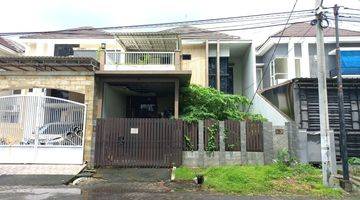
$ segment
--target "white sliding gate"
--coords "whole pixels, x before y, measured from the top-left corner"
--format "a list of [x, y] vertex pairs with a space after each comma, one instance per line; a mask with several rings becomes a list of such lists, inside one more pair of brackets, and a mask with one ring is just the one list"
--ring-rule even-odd
[[41, 96], [18, 95], [0, 97], [0, 163], [26, 163], [49, 164], [83, 164], [83, 156], [86, 110], [85, 104], [53, 97]]

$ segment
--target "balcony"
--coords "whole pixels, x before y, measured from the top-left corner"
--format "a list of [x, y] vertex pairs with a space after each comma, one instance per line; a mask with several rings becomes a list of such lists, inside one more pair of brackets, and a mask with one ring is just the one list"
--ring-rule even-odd
[[105, 70], [176, 70], [175, 63], [175, 52], [130, 52], [110, 51], [106, 51], [106, 61]]

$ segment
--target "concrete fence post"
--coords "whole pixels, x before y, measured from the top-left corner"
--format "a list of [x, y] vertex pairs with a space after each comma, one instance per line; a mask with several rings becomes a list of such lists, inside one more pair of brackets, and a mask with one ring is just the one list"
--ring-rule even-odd
[[241, 121], [240, 124], [240, 140], [241, 148], [240, 146], [241, 152], [241, 164], [246, 164], [247, 162], [247, 152], [246, 147], [247, 149], [246, 144], [246, 123], [245, 121]]
[[205, 155], [204, 146], [204, 122], [203, 120], [199, 120], [198, 123], [198, 152], [199, 158], [198, 163], [198, 167], [204, 167], [204, 153]]
[[224, 121], [219, 121], [219, 165], [222, 166], [220, 165], [224, 165], [226, 164], [225, 151], [225, 126]]
[[262, 128], [263, 134], [263, 150], [264, 160], [264, 164], [270, 164], [273, 162], [274, 156], [274, 150], [273, 143], [274, 131], [271, 122], [263, 122], [263, 130]]
[[[296, 156], [299, 160], [300, 163], [308, 163], [308, 146], [307, 131], [304, 129], [300, 129], [298, 132], [298, 145], [296, 145], [298, 149], [294, 152], [297, 152]], [[293, 133], [294, 132], [290, 133], [293, 134]], [[291, 129], [290, 131], [292, 131]], [[296, 148], [295, 146], [294, 148]]]

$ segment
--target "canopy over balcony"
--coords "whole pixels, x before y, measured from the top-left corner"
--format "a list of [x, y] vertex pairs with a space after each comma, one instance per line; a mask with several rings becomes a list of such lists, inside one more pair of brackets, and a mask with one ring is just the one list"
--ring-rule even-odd
[[126, 32], [122, 33], [116, 33], [115, 36], [122, 47], [126, 51], [155, 52], [173, 52], [179, 48], [179, 38], [178, 34], [171, 33], [151, 32]]

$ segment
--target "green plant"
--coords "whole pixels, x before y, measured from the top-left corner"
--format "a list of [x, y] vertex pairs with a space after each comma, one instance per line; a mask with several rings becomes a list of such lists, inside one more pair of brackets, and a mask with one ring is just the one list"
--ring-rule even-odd
[[219, 127], [218, 123], [216, 123], [207, 128], [208, 132], [208, 139], [206, 149], [205, 149], [208, 153], [212, 153], [217, 150], [216, 139], [216, 137], [219, 131]]
[[186, 150], [194, 151], [194, 146], [191, 142], [191, 140], [189, 136], [188, 135], [184, 135], [185, 144], [186, 146]]
[[207, 88], [195, 85], [191, 85], [181, 89], [180, 100], [180, 108], [181, 118], [186, 121], [191, 122], [207, 119], [226, 120], [226, 119], [241, 120], [263, 121], [266, 119], [258, 114], [254, 114], [246, 112], [241, 111], [241, 107], [246, 107], [250, 105], [250, 100], [244, 96], [238, 95], [226, 94], [213, 88]]
[[181, 167], [176, 169], [176, 180], [188, 181], [192, 181], [196, 174], [203, 174], [205, 178], [203, 189], [230, 194], [251, 195], [283, 195], [287, 196], [292, 195], [307, 195], [309, 200], [320, 196], [320, 199], [334, 198], [338, 198], [342, 197], [342, 192], [340, 189], [336, 189], [325, 187], [322, 182], [321, 170], [315, 168], [309, 165], [305, 165], [299, 164], [293, 167], [280, 167], [276, 164], [262, 166], [256, 165], [228, 166], [201, 168], [193, 168]]
[[360, 165], [360, 158], [358, 157], [351, 157], [348, 159], [348, 163], [351, 165]]
[[149, 54], [145, 54], [143, 57], [139, 58], [138, 63], [138, 64], [142, 65], [146, 64], [150, 64], [152, 60], [152, 58]]
[[291, 154], [288, 150], [284, 148], [284, 149], [279, 150], [276, 157], [275, 162], [276, 163], [280, 165], [289, 166], [293, 166], [297, 164], [297, 162], [296, 158], [292, 155]]

